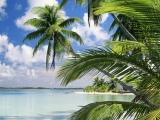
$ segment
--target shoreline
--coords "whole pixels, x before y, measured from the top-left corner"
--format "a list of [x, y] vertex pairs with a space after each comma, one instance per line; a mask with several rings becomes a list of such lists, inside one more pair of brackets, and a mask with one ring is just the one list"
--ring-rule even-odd
[[70, 92], [73, 94], [104, 94], [108, 95], [106, 94], [111, 95], [135, 95], [132, 93], [120, 93], [106, 92], [102, 93], [104, 92]]

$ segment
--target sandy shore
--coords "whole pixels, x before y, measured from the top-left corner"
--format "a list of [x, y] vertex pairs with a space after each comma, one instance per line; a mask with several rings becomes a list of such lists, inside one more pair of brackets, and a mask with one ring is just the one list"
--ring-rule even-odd
[[103, 94], [116, 95], [135, 95], [132, 93], [117, 93], [107, 92], [103, 93], [99, 92], [74, 92], [71, 94]]

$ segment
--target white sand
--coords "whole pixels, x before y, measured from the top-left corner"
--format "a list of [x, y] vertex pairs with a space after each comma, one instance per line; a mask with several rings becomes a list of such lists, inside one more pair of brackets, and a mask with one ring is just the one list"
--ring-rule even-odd
[[107, 92], [101, 93], [103, 92], [73, 92], [73, 94], [103, 94], [116, 95], [135, 95], [132, 93], [119, 93]]

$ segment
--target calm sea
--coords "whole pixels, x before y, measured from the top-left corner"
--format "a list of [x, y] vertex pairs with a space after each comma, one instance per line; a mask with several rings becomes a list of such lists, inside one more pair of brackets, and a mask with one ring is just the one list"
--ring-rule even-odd
[[70, 92], [79, 92], [83, 90], [0, 90], [0, 120], [65, 120], [74, 112], [80, 109], [80, 106], [83, 106], [93, 102], [100, 101], [109, 101], [113, 100], [118, 101], [128, 101], [132, 100], [134, 96], [130, 95], [117, 95], [91, 94], [67, 94]]

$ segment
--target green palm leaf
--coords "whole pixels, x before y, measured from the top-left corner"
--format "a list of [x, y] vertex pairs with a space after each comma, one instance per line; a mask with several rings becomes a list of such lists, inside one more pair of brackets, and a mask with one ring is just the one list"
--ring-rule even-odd
[[87, 0], [75, 0], [75, 4], [77, 5], [78, 3], [82, 6], [87, 5], [85, 4], [89, 1]]
[[72, 116], [68, 119], [71, 120], [93, 120], [91, 119], [100, 120], [106, 120], [104, 119], [111, 120], [115, 120], [124, 119], [122, 120], [130, 119], [131, 117], [135, 119], [140, 117], [149, 112], [155, 110], [154, 108], [151, 108], [147, 106], [139, 104], [129, 102], [111, 101], [106, 101], [102, 102], [98, 102], [92, 103], [82, 107], [80, 110], [72, 114]]
[[40, 7], [42, 6], [35, 7], [32, 9], [32, 13], [38, 15], [41, 19], [41, 16], [45, 14], [45, 15], [49, 15], [50, 13], [49, 12], [52, 8], [52, 11], [55, 7], [56, 8], [58, 7], [53, 5], [54, 6], [50, 6], [46, 5], [45, 7]]
[[26, 23], [25, 21], [25, 25], [27, 25], [32, 26], [39, 29], [43, 28], [47, 28], [49, 26], [47, 22], [41, 19], [37, 18], [32, 18], [34, 19], [29, 19]]
[[47, 42], [48, 36], [44, 35], [46, 36], [41, 37], [39, 41], [37, 43], [33, 51], [33, 56], [37, 53], [38, 49], [42, 48], [40, 47], [42, 46], [46, 43], [44, 42]]
[[148, 50], [145, 44], [139, 42], [133, 41], [123, 40], [122, 42], [114, 41], [110, 42], [106, 42], [104, 43], [106, 47], [107, 46], [108, 46], [113, 49], [116, 53], [123, 53], [127, 52], [132, 51], [135, 49], [140, 48], [141, 51], [140, 52], [144, 54], [149, 52], [148, 51]]
[[70, 18], [66, 20], [61, 23], [60, 26], [64, 28], [67, 27], [72, 24], [76, 22], [82, 22], [82, 20], [78, 18]]
[[81, 36], [79, 36], [76, 32], [69, 30], [62, 30], [62, 33], [66, 35], [71, 38], [75, 39], [77, 41], [81, 44], [83, 44], [83, 40], [82, 40]]
[[[110, 1], [106, 0], [102, 2], [101, 2], [100, 6], [95, 8], [94, 7], [95, 11], [94, 14], [97, 15], [102, 14], [107, 12], [110, 13], [114, 13], [121, 14], [133, 19], [134, 20], [136, 20], [144, 25], [140, 27], [146, 26], [147, 29], [143, 30], [143, 34], [142, 32], [139, 32], [135, 33], [139, 36], [141, 36], [156, 40], [159, 38], [159, 32], [160, 28], [159, 23], [160, 18], [159, 15], [159, 10], [154, 7], [153, 5], [153, 1], [151, 0], [146, 1], [144, 0], [140, 0], [124, 1], [114, 0]], [[138, 31], [139, 28], [135, 24], [134, 28]]]
[[62, 9], [66, 4], [68, 1], [69, 0], [62, 0], [62, 1], [59, 6], [58, 9]]
[[146, 114], [138, 119], [136, 120], [159, 120], [160, 118], [160, 109], [156, 109], [158, 110], [155, 110], [147, 114]]
[[36, 38], [41, 37], [44, 33], [46, 29], [44, 28], [40, 28], [42, 29], [39, 29], [35, 31], [28, 34], [23, 40], [24, 43], [26, 40], [32, 40]]
[[[62, 84], [65, 85], [72, 81], [80, 78], [83, 76], [87, 75], [88, 73], [91, 75], [100, 74], [100, 72], [101, 71], [97, 70], [97, 67], [109, 72], [115, 76], [120, 77], [132, 74], [134, 76], [141, 75], [145, 75], [149, 76], [146, 74], [152, 75], [153, 78], [158, 76], [151, 70], [142, 58], [141, 56], [138, 57], [137, 55], [127, 56], [122, 54], [120, 55], [110, 50], [110, 49], [106, 47], [103, 49], [91, 50], [87, 50], [85, 53], [78, 57], [75, 57], [75, 59], [70, 60], [65, 63], [64, 64], [60, 69], [57, 76], [61, 81], [62, 79]], [[141, 57], [141, 61], [140, 59]]]

